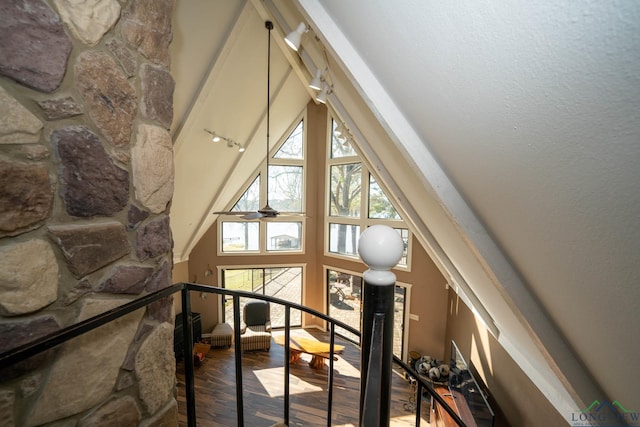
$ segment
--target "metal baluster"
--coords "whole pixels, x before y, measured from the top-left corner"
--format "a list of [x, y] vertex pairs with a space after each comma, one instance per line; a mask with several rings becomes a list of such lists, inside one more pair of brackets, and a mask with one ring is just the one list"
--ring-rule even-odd
[[183, 350], [184, 354], [185, 380], [185, 389], [188, 423], [189, 427], [196, 427], [195, 394], [194, 375], [193, 342], [193, 322], [191, 310], [190, 292], [186, 287], [182, 291], [182, 324], [184, 340], [184, 346]]
[[235, 361], [236, 387], [236, 396], [237, 416], [238, 426], [244, 426], [243, 411], [243, 398], [242, 375], [242, 353], [240, 333], [241, 326], [240, 323], [240, 304], [238, 295], [233, 295], [234, 321], [234, 339]]
[[284, 374], [285, 378], [284, 389], [284, 421], [285, 425], [289, 425], [290, 399], [290, 377], [289, 379], [290, 371], [290, 306], [285, 306], [285, 350], [284, 355], [285, 365]]
[[328, 394], [327, 421], [327, 427], [331, 427], [332, 411], [333, 388], [334, 380], [334, 356], [335, 334], [335, 325], [332, 321], [330, 324], [330, 348], [329, 371]]

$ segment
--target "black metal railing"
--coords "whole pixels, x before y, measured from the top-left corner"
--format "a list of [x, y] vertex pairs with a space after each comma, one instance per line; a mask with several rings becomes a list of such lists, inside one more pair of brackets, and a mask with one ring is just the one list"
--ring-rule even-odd
[[[289, 390], [289, 365], [290, 345], [290, 310], [295, 309], [310, 314], [328, 322], [330, 333], [330, 344], [328, 382], [327, 427], [331, 425], [334, 376], [334, 345], [337, 326], [359, 337], [361, 333], [352, 327], [313, 309], [274, 297], [242, 291], [236, 291], [205, 285], [190, 283], [179, 283], [144, 296], [121, 306], [95, 316], [0, 354], [0, 367], [4, 368], [57, 346], [71, 339], [90, 331], [161, 299], [181, 291], [182, 305], [184, 348], [184, 355], [190, 355], [194, 346], [193, 337], [193, 321], [191, 311], [190, 291], [220, 294], [232, 296], [234, 309], [234, 342], [236, 355], [241, 353], [240, 324], [240, 297], [263, 300], [284, 306], [285, 310], [284, 369], [284, 400], [283, 415], [285, 424], [289, 424], [290, 401]], [[416, 426], [420, 425], [421, 418], [420, 409], [422, 396], [425, 392], [452, 417], [458, 426], [466, 426], [456, 413], [433, 388], [430, 384], [422, 379], [413, 368], [394, 356], [394, 361], [417, 382]], [[188, 427], [196, 426], [194, 371], [194, 361], [192, 357], [184, 357], [185, 389]], [[242, 357], [235, 357], [237, 420], [239, 426], [244, 425], [243, 412], [244, 407], [242, 381]], [[390, 390], [382, 390], [383, 393], [390, 393]]]

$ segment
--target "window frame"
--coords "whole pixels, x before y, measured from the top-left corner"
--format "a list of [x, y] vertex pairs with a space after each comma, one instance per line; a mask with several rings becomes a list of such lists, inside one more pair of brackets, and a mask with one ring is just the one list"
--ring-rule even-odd
[[[301, 293], [300, 297], [302, 306], [306, 305], [306, 288], [307, 263], [302, 263], [286, 263], [264, 264], [249, 264], [217, 265], [217, 283], [224, 288], [223, 283], [224, 285], [223, 275], [225, 270], [245, 270], [268, 269], [291, 268], [301, 268]], [[225, 299], [224, 295], [218, 295], [218, 299], [216, 302], [218, 309], [218, 322], [222, 322], [225, 316]], [[303, 328], [307, 326], [304, 313], [301, 313], [301, 327]], [[263, 293], [262, 295], [267, 295]]]
[[[325, 171], [325, 192], [326, 196], [324, 202], [324, 255], [329, 257], [362, 262], [358, 255], [348, 255], [330, 251], [331, 244], [330, 235], [331, 224], [358, 225], [361, 233], [370, 226], [380, 224], [389, 226], [395, 229], [407, 229], [406, 265], [398, 264], [393, 269], [411, 272], [412, 233], [408, 225], [402, 218], [402, 214], [389, 197], [386, 189], [380, 179], [369, 166], [361, 154], [358, 146], [351, 141], [351, 146], [356, 155], [340, 157], [332, 157], [332, 144], [336, 120], [329, 114], [327, 126], [328, 131]], [[361, 177], [360, 212], [359, 217], [331, 215], [331, 195], [332, 183], [331, 170], [334, 165], [361, 163]], [[369, 189], [371, 176], [400, 216], [402, 219], [369, 218]]]
[[[217, 256], [253, 256], [293, 254], [300, 255], [305, 254], [306, 228], [306, 218], [302, 213], [306, 212], [307, 200], [306, 190], [307, 184], [307, 163], [308, 159], [307, 128], [306, 110], [295, 118], [276, 145], [269, 152], [269, 161], [261, 163], [235, 195], [227, 210], [231, 210], [257, 178], [260, 177], [259, 187], [259, 208], [264, 207], [267, 197], [268, 166], [298, 166], [302, 168], [301, 201], [301, 212], [292, 212], [302, 215], [271, 218], [267, 220], [256, 219], [247, 220], [235, 215], [220, 214], [217, 219]], [[258, 250], [224, 252], [224, 246], [222, 228], [225, 222], [255, 222], [259, 224], [259, 234]], [[266, 222], [289, 222], [300, 223], [301, 232], [300, 237], [300, 249], [290, 250], [268, 250]], [[278, 158], [274, 157], [296, 129], [302, 121], [302, 159], [288, 158]], [[281, 211], [285, 214], [289, 211]]]
[[[401, 359], [406, 361], [409, 351], [409, 340], [411, 313], [412, 284], [406, 282], [396, 281], [395, 286], [400, 287], [404, 289], [404, 310], [402, 319], [403, 329], [401, 340], [402, 355]], [[326, 314], [330, 315], [329, 287], [328, 272], [332, 271], [360, 277], [362, 281], [362, 289], [364, 289], [364, 273], [338, 267], [338, 266], [323, 264], [323, 297]], [[337, 331], [336, 333], [345, 339], [355, 343], [357, 346], [361, 343], [354, 341], [351, 337], [344, 335]], [[361, 320], [362, 316], [362, 305], [359, 314]], [[354, 328], [361, 331], [361, 321], [359, 327]]]

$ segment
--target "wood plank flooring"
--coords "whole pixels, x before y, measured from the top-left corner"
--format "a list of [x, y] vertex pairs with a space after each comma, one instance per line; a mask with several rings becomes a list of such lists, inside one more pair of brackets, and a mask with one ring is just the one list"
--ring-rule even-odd
[[[244, 425], [255, 427], [270, 426], [283, 420], [284, 362], [284, 348], [272, 342], [271, 351], [242, 352], [244, 417]], [[237, 426], [235, 363], [234, 349], [226, 349], [214, 348], [209, 351], [203, 364], [196, 368], [195, 385], [197, 426]], [[310, 356], [304, 355], [301, 360], [290, 366], [290, 426], [327, 426], [328, 365], [321, 370], [312, 369], [308, 364]], [[357, 346], [336, 337], [336, 343], [346, 346], [344, 352], [334, 363], [335, 372], [334, 376], [332, 426], [358, 426], [360, 352]], [[392, 385], [391, 426], [415, 426], [415, 412], [405, 409], [410, 395], [410, 385], [401, 374], [394, 372]], [[184, 362], [179, 362], [177, 368], [179, 426], [186, 426], [186, 410], [184, 372]], [[327, 334], [316, 330], [300, 330], [291, 330], [291, 335], [310, 337], [329, 342]], [[429, 406], [427, 399], [423, 399], [421, 409], [422, 419], [421, 426], [428, 426]]]

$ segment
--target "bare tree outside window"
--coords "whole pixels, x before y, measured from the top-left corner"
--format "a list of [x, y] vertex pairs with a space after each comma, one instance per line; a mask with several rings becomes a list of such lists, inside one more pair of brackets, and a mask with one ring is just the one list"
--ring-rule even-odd
[[335, 216], [359, 218], [361, 205], [361, 175], [362, 167], [361, 163], [351, 163], [331, 166], [331, 198], [330, 215]]
[[303, 170], [303, 166], [291, 166], [269, 165], [269, 195], [268, 199], [271, 207], [282, 212], [302, 212], [302, 196]]
[[273, 157], [275, 159], [297, 159], [301, 160], [304, 158], [303, 153], [304, 144], [303, 137], [303, 120], [298, 125], [283, 144], [278, 151]]
[[[362, 167], [361, 163], [349, 163], [347, 164], [335, 165], [331, 166], [330, 173], [331, 177], [330, 206], [330, 216], [359, 218], [361, 209], [362, 171]], [[355, 233], [348, 233], [349, 227], [344, 224], [334, 224], [337, 228], [337, 245], [336, 249], [338, 253], [347, 253], [347, 247], [355, 248], [357, 243], [356, 241], [358, 237]], [[351, 240], [349, 243], [347, 239]]]
[[258, 175], [252, 183], [238, 200], [231, 210], [234, 211], [257, 211], [260, 207], [260, 175]]
[[370, 179], [369, 182], [369, 203], [368, 216], [369, 218], [384, 219], [388, 219], [401, 220], [400, 216], [376, 181], [373, 175], [369, 174]]

